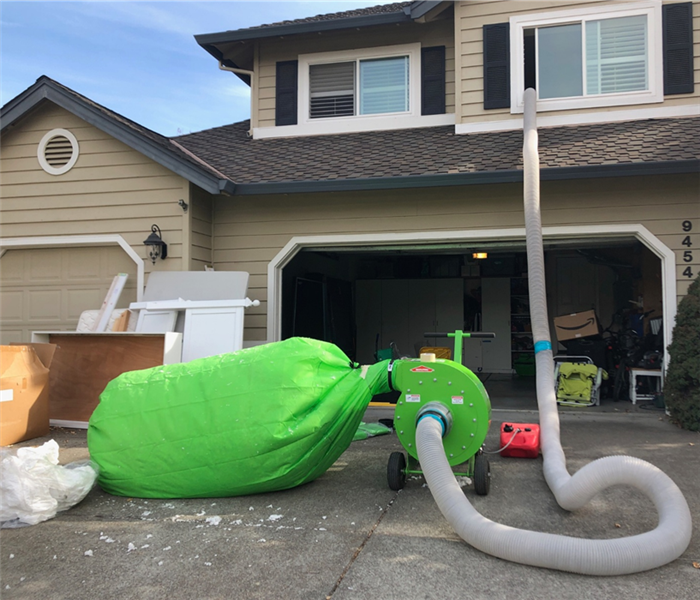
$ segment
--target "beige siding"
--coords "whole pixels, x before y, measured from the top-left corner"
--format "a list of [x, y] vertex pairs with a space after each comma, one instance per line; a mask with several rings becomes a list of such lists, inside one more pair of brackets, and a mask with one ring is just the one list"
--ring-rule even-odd
[[[3, 136], [0, 157], [2, 236], [6, 238], [40, 236], [101, 234], [120, 234], [142, 258], [147, 255], [142, 241], [149, 235], [151, 224], [158, 224], [168, 247], [168, 258], [155, 266], [159, 270], [183, 270], [189, 269], [188, 218], [177, 204], [180, 198], [191, 204], [187, 181], [74, 115], [53, 104], [46, 103], [31, 113]], [[37, 147], [43, 135], [54, 128], [64, 128], [73, 133], [78, 140], [80, 152], [76, 165], [64, 175], [54, 176], [42, 171], [37, 159]], [[147, 259], [145, 271], [150, 272], [152, 265]]]
[[213, 230], [212, 215], [212, 196], [197, 186], [191, 185], [191, 203], [189, 208], [191, 235], [191, 251], [190, 270], [203, 270], [205, 265], [211, 265], [213, 261], [212, 250], [213, 246], [212, 239]]
[[[245, 270], [251, 273], [249, 297], [261, 299], [261, 307], [246, 310], [246, 339], [257, 340], [266, 339], [267, 281], [267, 265], [294, 236], [461, 230], [494, 230], [524, 226], [521, 185], [504, 185], [376, 192], [240, 197], [235, 199], [219, 197], [214, 202], [214, 260], [217, 270]], [[641, 223], [676, 253], [678, 289], [680, 295], [686, 294], [689, 281], [681, 272], [689, 265], [696, 274], [700, 268], [700, 252], [694, 250], [691, 264], [683, 262], [683, 220], [693, 220], [693, 248], [700, 247], [700, 206], [697, 193], [697, 175], [672, 177], [622, 178], [573, 182], [544, 182], [542, 186], [543, 226], [595, 225]]]
[[[558, 8], [587, 7], [594, 6], [599, 2], [610, 4], [609, 0], [577, 1], [554, 0], [545, 3], [534, 0], [497, 0], [493, 1], [480, 1], [456, 2], [455, 9], [456, 69], [458, 81], [456, 89], [456, 107], [457, 123], [504, 120], [519, 118], [523, 115], [510, 115], [510, 109], [483, 110], [483, 42], [482, 29], [483, 25], [507, 22], [509, 17], [538, 12], [549, 12]], [[694, 47], [695, 65], [695, 94], [667, 96], [662, 106], [673, 106], [693, 104], [697, 105], [700, 94], [700, 1], [694, 0], [693, 5]], [[563, 114], [580, 114], [602, 109], [587, 109], [583, 110], [542, 112], [541, 115]], [[623, 106], [605, 108], [606, 111], [625, 111], [630, 107]], [[633, 108], [643, 108], [647, 106], [661, 106], [661, 104], [637, 105]]]
[[[354, 30], [347, 32], [333, 32], [326, 34], [307, 36], [300, 36], [291, 43], [289, 39], [273, 40], [260, 42], [255, 69], [257, 75], [258, 93], [257, 112], [253, 119], [254, 127], [270, 127], [275, 125], [275, 84], [276, 62], [297, 59], [298, 55], [354, 49], [358, 47], [358, 32]], [[455, 99], [454, 27], [451, 17], [424, 24], [414, 23], [384, 28], [376, 28], [362, 33], [361, 46], [368, 48], [420, 42], [423, 47], [442, 45], [446, 46], [446, 101], [448, 114], [454, 112]]]

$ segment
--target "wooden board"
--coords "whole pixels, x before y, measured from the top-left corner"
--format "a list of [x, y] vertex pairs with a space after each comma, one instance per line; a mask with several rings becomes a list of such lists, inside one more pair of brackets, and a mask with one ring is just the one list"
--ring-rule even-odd
[[49, 336], [50, 342], [58, 346], [50, 368], [49, 387], [49, 408], [51, 420], [58, 420], [87, 422], [99, 401], [99, 396], [110, 381], [122, 373], [163, 365], [164, 336], [155, 334], [142, 336], [130, 335], [119, 336], [112, 334], [99, 335], [93, 333], [86, 336], [53, 334]]

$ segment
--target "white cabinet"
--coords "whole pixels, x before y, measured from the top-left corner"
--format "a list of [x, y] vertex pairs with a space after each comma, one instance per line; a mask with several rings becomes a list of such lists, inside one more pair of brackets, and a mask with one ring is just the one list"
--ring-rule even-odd
[[512, 369], [511, 362], [511, 350], [510, 297], [511, 293], [510, 286], [510, 278], [483, 278], [481, 282], [482, 290], [482, 330], [486, 332], [492, 332], [496, 335], [495, 339], [481, 341], [482, 349], [482, 361], [483, 371], [489, 373], [511, 373]]

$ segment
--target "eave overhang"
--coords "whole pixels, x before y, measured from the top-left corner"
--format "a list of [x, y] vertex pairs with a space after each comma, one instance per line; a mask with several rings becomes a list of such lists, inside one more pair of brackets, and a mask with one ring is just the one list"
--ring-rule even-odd
[[203, 167], [199, 167], [167, 150], [161, 145], [116, 119], [110, 117], [97, 107], [86, 102], [57, 85], [50, 78], [42, 77], [32, 86], [0, 108], [0, 130], [4, 133], [11, 128], [22, 118], [45, 101], [51, 102], [75, 115], [194, 184], [212, 194], [232, 194], [236, 186], [229, 180], [215, 175]]
[[[500, 171], [376, 178], [372, 178], [332, 181], [285, 182], [245, 184], [236, 184], [235, 195], [262, 195], [329, 192], [346, 192], [479, 185], [523, 183], [523, 170], [504, 170]], [[541, 181], [555, 181], [602, 178], [700, 173], [700, 159], [687, 160], [570, 167], [546, 168], [540, 170]]]

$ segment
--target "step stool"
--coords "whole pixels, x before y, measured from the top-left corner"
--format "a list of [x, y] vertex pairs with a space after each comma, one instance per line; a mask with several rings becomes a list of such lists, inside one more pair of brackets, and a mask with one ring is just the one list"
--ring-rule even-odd
[[629, 388], [629, 396], [633, 405], [639, 400], [654, 400], [654, 394], [638, 394], [636, 390], [638, 377], [650, 377], [659, 379], [656, 388], [657, 393], [661, 393], [663, 389], [663, 370], [652, 370], [634, 368], [630, 369]]

